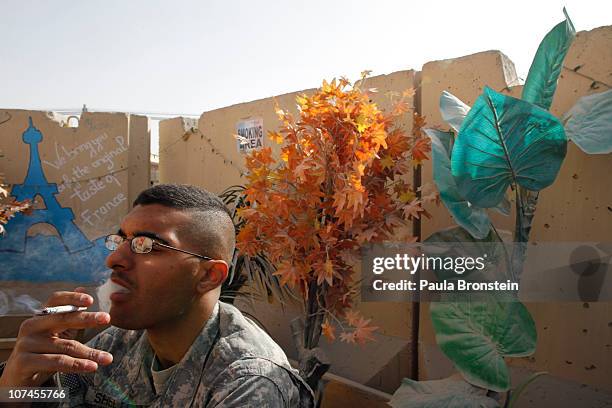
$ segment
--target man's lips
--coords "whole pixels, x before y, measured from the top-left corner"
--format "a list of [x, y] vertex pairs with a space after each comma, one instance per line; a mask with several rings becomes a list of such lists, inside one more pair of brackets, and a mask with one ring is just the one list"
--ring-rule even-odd
[[115, 292], [111, 294], [109, 298], [110, 298], [111, 302], [124, 302], [128, 300], [131, 296], [129, 292]]
[[121, 279], [113, 276], [111, 276], [111, 281], [114, 285], [113, 284], [112, 292], [109, 297], [111, 301], [116, 302], [120, 302], [128, 300], [132, 292], [129, 285]]
[[117, 277], [113, 276], [111, 276], [110, 280], [115, 284], [113, 289], [113, 293], [119, 292], [122, 293], [127, 293], [132, 291], [131, 289], [131, 285], [130, 285], [123, 280]]

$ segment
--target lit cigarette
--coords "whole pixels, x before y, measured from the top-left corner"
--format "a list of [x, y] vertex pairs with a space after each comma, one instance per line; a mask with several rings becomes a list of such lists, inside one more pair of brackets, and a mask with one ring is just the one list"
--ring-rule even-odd
[[79, 307], [71, 305], [61, 305], [63, 306], [47, 307], [36, 311], [35, 315], [45, 315], [58, 314], [69, 313], [79, 311], [84, 311], [88, 309], [85, 307]]

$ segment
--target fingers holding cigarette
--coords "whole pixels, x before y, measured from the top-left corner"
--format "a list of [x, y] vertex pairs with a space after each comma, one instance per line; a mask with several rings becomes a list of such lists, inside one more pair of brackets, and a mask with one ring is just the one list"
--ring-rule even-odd
[[67, 329], [79, 329], [92, 328], [98, 326], [110, 324], [110, 316], [107, 312], [65, 311], [68, 309], [52, 309], [61, 312], [49, 313], [36, 316], [23, 322], [20, 328], [20, 334], [27, 335], [34, 333], [46, 332], [51, 333], [59, 333]]
[[[93, 298], [87, 294], [85, 287], [76, 287], [73, 292], [68, 291], [60, 292], [55, 292], [47, 302], [46, 306], [51, 307], [62, 306], [59, 310], [52, 309], [48, 312], [46, 308], [40, 311], [41, 312], [45, 311], [45, 314], [56, 314], [56, 312], [61, 312], [66, 311], [63, 306], [69, 305], [71, 311], [76, 306], [85, 308], [93, 305]], [[67, 329], [58, 334], [59, 337], [70, 339], [78, 339], [80, 336], [82, 339], [85, 329]], [[75, 311], [81, 311], [84, 309], [78, 309]]]
[[103, 351], [94, 349], [70, 338], [63, 338], [61, 333], [70, 329], [75, 330], [110, 324], [110, 314], [103, 312], [86, 312], [87, 308], [93, 304], [93, 298], [85, 293], [76, 292], [56, 292], [49, 299], [45, 308], [41, 310], [33, 317], [24, 321], [21, 325], [15, 346], [0, 377], [0, 386], [40, 386], [54, 372], [91, 372], [96, 370], [99, 365], [109, 365], [112, 361], [112, 355]]
[[[35, 320], [42, 322], [36, 324], [37, 330], [48, 330], [55, 333], [66, 330], [71, 330], [75, 332], [80, 329], [90, 328], [102, 325], [106, 325], [110, 323], [110, 314], [103, 312], [86, 312], [87, 308], [92, 305], [94, 301], [92, 297], [84, 292], [84, 288], [76, 288], [75, 292], [63, 291], [53, 293], [46, 303], [47, 306], [35, 312]], [[83, 313], [74, 313], [76, 312], [85, 312]], [[37, 318], [41, 316], [44, 318]]]
[[103, 312], [86, 312], [87, 308], [93, 305], [94, 301], [93, 297], [85, 293], [80, 292], [78, 287], [75, 292], [67, 291], [60, 291], [53, 293], [46, 303], [46, 307], [37, 311], [31, 321], [25, 321], [20, 330], [25, 334], [42, 331], [56, 333], [69, 329], [82, 329], [105, 325], [110, 323], [110, 314]]
[[83, 311], [87, 310], [87, 307], [82, 307], [71, 305], [60, 305], [62, 306], [46, 307], [36, 311], [35, 314], [39, 316], [44, 315], [57, 314], [68, 313], [78, 311]]
[[72, 305], [82, 307], [89, 307], [93, 305], [94, 301], [93, 297], [85, 293], [74, 291], [75, 292], [65, 291], [60, 291], [53, 293], [46, 303], [46, 307], [51, 307], [68, 305]]

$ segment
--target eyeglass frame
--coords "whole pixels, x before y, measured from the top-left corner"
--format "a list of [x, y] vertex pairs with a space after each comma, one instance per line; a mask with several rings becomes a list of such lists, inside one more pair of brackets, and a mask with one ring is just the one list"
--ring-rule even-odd
[[[146, 254], [151, 252], [154, 245], [184, 253], [200, 258], [204, 260], [215, 260], [209, 257], [178, 248], [165, 244], [159, 242], [153, 238], [143, 235], [138, 235], [133, 237], [129, 239], [128, 238], [118, 234], [108, 234], [105, 239], [105, 247], [112, 252], [116, 251], [120, 245], [129, 240], [129, 246], [132, 253], [137, 254]], [[146, 252], [138, 252], [134, 249], [133, 244], [133, 240], [137, 238], [146, 238], [151, 240], [152, 242], [151, 248]], [[111, 237], [117, 237], [121, 239], [121, 241], [115, 249], [110, 249], [108, 246]]]

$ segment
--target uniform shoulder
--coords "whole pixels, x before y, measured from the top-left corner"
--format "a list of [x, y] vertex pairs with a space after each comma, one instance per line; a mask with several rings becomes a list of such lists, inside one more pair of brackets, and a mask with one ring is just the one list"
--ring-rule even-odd
[[246, 406], [250, 406], [256, 403], [262, 403], [266, 406], [291, 407], [297, 407], [301, 398], [299, 388], [289, 372], [270, 361], [257, 358], [235, 361], [231, 364], [216, 378], [213, 387], [213, 400], [222, 403], [228, 403], [227, 398], [231, 398], [231, 402], [239, 401]]
[[217, 384], [215, 388], [220, 389], [247, 382], [251, 385], [272, 387], [278, 390], [284, 401], [294, 401], [289, 406], [296, 407], [311, 406], [312, 398], [312, 392], [299, 375], [298, 371], [291, 367], [283, 350], [268, 334], [251, 320], [243, 315], [236, 307], [220, 302], [220, 336], [214, 354], [215, 362], [224, 366], [216, 380]]
[[251, 358], [262, 358], [284, 366], [290, 366], [284, 352], [278, 344], [261, 328], [250, 319], [246, 317], [234, 306], [220, 302], [220, 307], [219, 311], [220, 317], [220, 337], [217, 346], [220, 350], [226, 354], [224, 357], [228, 363], [238, 359]]

